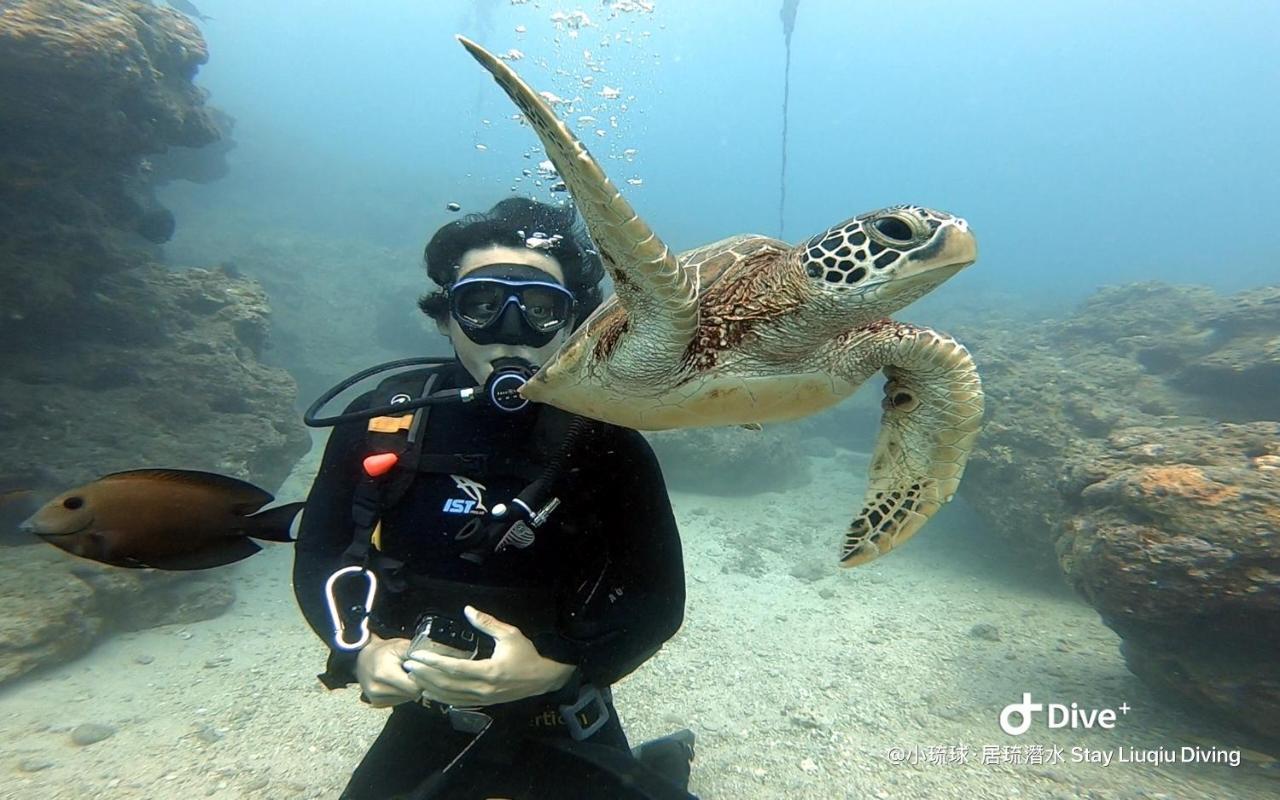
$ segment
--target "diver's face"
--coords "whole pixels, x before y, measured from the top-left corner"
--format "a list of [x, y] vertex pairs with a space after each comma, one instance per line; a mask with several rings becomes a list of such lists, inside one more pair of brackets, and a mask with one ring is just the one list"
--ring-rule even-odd
[[[572, 324], [564, 325], [549, 342], [540, 345], [503, 343], [479, 344], [469, 338], [457, 320], [451, 315], [445, 324], [439, 326], [440, 331], [450, 339], [460, 362], [477, 383], [484, 384], [492, 371], [492, 363], [496, 360], [510, 357], [519, 358], [537, 366], [544, 364], [566, 339], [572, 328]], [[529, 266], [546, 275], [538, 278], [563, 285], [565, 280], [563, 268], [555, 258], [545, 253], [527, 248], [496, 246], [468, 250], [460, 260], [456, 279], [460, 280], [479, 269], [496, 264], [513, 264]], [[510, 306], [505, 313], [519, 313], [515, 306]]]

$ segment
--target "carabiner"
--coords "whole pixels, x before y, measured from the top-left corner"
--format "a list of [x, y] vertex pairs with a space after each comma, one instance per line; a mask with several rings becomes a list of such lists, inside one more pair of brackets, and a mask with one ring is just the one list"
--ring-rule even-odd
[[[353, 651], [361, 649], [370, 640], [369, 617], [377, 592], [377, 579], [375, 574], [367, 568], [353, 565], [339, 569], [329, 576], [325, 584], [326, 600], [334, 632], [334, 644], [339, 650]], [[345, 640], [346, 630], [338, 606], [335, 589], [338, 579], [354, 573], [362, 573], [368, 582], [368, 591], [362, 609], [363, 613], [359, 623], [360, 633], [359, 639], [354, 644]]]

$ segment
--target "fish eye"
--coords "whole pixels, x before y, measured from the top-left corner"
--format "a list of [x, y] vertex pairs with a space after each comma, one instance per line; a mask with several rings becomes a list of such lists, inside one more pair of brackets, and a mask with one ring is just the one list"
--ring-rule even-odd
[[84, 501], [82, 497], [77, 496], [73, 496], [65, 499], [62, 504], [63, 507], [68, 510], [77, 510], [83, 507]]
[[876, 219], [871, 223], [878, 233], [890, 240], [902, 243], [910, 243], [914, 238], [914, 232], [909, 223], [897, 216], [887, 216]]

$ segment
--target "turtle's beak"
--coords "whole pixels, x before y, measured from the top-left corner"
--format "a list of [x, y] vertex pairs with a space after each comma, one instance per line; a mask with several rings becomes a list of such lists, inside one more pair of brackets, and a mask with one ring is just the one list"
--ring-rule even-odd
[[976, 238], [970, 230], [966, 221], [955, 217], [953, 224], [947, 225], [940, 231], [941, 245], [937, 260], [940, 265], [947, 265], [954, 266], [957, 270], [973, 263], [977, 258], [977, 247]]
[[977, 257], [976, 239], [963, 220], [957, 218], [946, 223], [940, 228], [931, 242], [925, 246], [909, 253], [909, 260], [892, 278], [894, 282], [900, 282], [905, 285], [923, 280], [936, 286], [975, 261]]

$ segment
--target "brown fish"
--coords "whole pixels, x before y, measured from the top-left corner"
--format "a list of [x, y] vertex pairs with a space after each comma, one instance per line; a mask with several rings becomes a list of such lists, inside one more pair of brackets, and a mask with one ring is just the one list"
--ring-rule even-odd
[[235, 562], [261, 551], [248, 537], [279, 542], [292, 542], [289, 532], [292, 521], [304, 503], [291, 503], [254, 514], [273, 499], [271, 494], [251, 484], [218, 474], [181, 470], [136, 470], [111, 474], [55, 497], [22, 524], [21, 528], [74, 555], [121, 567], [150, 567], [169, 570], [203, 569]]

